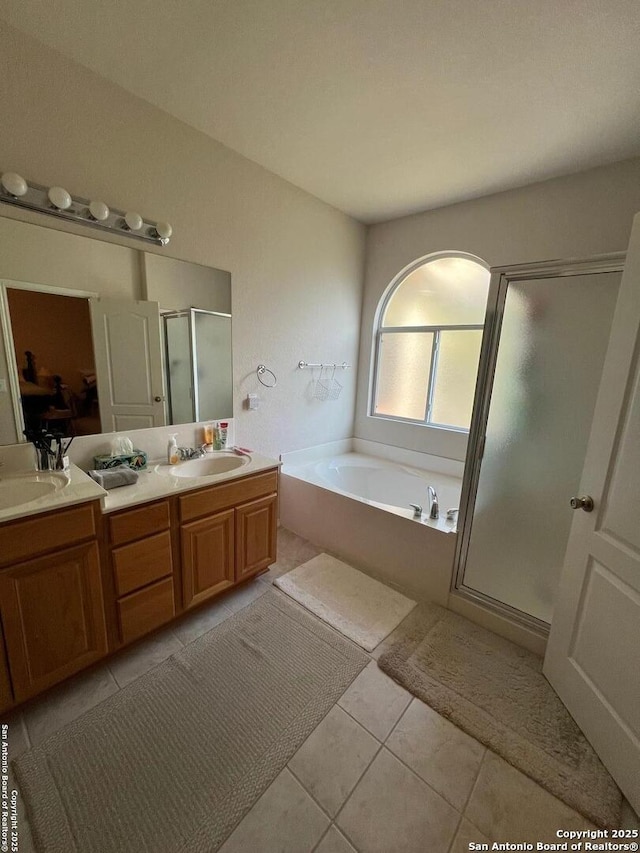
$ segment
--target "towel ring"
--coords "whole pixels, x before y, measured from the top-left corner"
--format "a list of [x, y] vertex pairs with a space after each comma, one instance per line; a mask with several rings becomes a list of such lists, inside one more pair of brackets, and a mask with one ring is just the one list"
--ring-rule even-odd
[[[277, 383], [277, 378], [274, 372], [268, 368], [264, 364], [260, 364], [257, 368], [257, 377], [260, 383], [264, 386], [269, 388], [273, 388]], [[266, 373], [270, 374], [273, 378], [273, 382], [264, 382], [262, 376]]]

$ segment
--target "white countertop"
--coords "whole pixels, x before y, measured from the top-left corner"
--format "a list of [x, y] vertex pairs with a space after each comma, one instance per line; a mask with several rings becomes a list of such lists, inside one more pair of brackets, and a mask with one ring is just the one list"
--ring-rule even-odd
[[[67, 477], [68, 481], [64, 487], [31, 501], [6, 508], [0, 509], [0, 523], [71, 506], [98, 499], [104, 498], [108, 493], [78, 467], [72, 463], [66, 472], [42, 472], [32, 471], [14, 472], [4, 475], [6, 479], [20, 478], [25, 479], [32, 477], [36, 479], [52, 474], [58, 477]], [[0, 472], [0, 480], [4, 477]]]
[[[109, 513], [169, 496], [234, 480], [280, 466], [278, 460], [251, 453], [250, 461], [234, 470], [213, 475], [193, 477], [180, 477], [160, 472], [156, 469], [169, 468], [166, 462], [150, 462], [146, 470], [140, 472], [137, 483], [106, 491], [77, 466], [72, 463], [66, 473], [68, 481], [64, 487], [31, 501], [0, 510], [0, 523], [100, 499], [103, 513]], [[38, 478], [39, 471], [6, 474], [5, 477]], [[51, 472], [59, 477], [63, 476], [62, 472]]]
[[103, 513], [108, 513], [169, 496], [234, 480], [280, 466], [281, 463], [277, 460], [251, 452], [251, 460], [246, 464], [233, 470], [218, 474], [198, 477], [179, 477], [157, 472], [156, 468], [169, 467], [166, 462], [149, 462], [147, 470], [139, 472], [137, 484], [121, 487], [108, 491], [103, 499], [102, 506]]

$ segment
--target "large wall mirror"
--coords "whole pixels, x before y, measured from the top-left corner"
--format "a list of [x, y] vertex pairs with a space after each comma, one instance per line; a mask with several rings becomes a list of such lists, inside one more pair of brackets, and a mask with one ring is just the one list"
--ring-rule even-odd
[[231, 276], [229, 272], [19, 221], [0, 217], [0, 445], [23, 440], [24, 429], [44, 429], [69, 435], [83, 435], [227, 418], [233, 416], [231, 329]]

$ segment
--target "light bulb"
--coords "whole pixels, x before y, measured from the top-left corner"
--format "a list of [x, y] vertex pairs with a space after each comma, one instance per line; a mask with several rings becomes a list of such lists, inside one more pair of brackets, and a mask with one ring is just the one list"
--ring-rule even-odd
[[155, 230], [159, 238], [163, 240], [169, 240], [172, 234], [172, 226], [167, 222], [158, 222], [155, 226]]
[[104, 202], [98, 201], [91, 201], [89, 205], [89, 213], [92, 218], [97, 221], [102, 222], [108, 219], [110, 212], [108, 206]]
[[136, 231], [140, 230], [143, 224], [142, 217], [138, 213], [132, 212], [127, 212], [124, 217], [125, 223], [128, 229], [132, 231]]
[[23, 196], [27, 193], [28, 187], [26, 180], [16, 173], [10, 172], [2, 173], [1, 181], [1, 185], [6, 192], [15, 197], [19, 197]]
[[60, 210], [66, 210], [71, 206], [72, 202], [71, 196], [63, 187], [55, 186], [48, 189], [48, 196], [49, 200], [54, 207]]

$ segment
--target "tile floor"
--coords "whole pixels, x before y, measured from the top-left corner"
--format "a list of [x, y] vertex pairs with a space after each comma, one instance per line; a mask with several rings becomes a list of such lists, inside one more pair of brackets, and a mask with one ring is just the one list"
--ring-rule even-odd
[[[556, 829], [590, 828], [589, 822], [404, 690], [377, 668], [380, 647], [371, 654], [372, 659], [220, 848], [220, 853], [436, 853], [463, 853], [471, 842], [503, 841], [516, 842], [554, 841]], [[275, 577], [314, 557], [320, 550], [284, 528], [279, 530], [279, 559], [266, 574], [111, 660], [107, 666], [75, 679], [5, 721], [10, 723], [10, 758], [15, 757], [123, 687], [264, 593]], [[20, 853], [33, 853], [33, 844], [20, 801]], [[629, 809], [624, 819], [633, 827], [635, 817]]]

